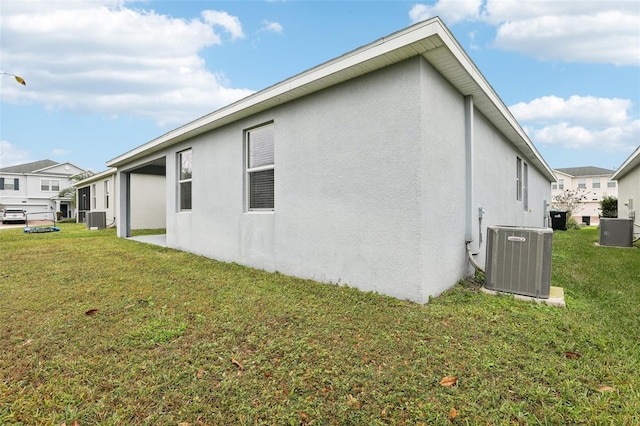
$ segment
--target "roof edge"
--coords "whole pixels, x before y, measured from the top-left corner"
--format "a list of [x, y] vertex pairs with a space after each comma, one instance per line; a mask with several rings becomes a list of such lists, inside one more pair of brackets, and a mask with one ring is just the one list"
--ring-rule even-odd
[[636, 166], [640, 164], [640, 146], [638, 146], [616, 171], [612, 176], [610, 180], [617, 180], [624, 176], [632, 170]]

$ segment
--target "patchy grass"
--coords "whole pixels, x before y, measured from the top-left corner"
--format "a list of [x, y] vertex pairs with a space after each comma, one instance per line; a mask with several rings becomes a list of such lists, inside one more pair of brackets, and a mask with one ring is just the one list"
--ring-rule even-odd
[[[640, 250], [596, 247], [597, 229], [554, 233], [553, 284], [565, 287], [567, 310], [519, 301], [507, 296], [493, 297], [480, 293], [472, 282], [460, 284], [424, 306], [343, 287], [322, 284], [220, 262], [177, 251], [116, 238], [114, 230], [87, 231], [82, 225], [61, 224], [61, 233], [23, 234], [21, 230], [0, 231], [0, 425], [98, 424], [107, 425], [246, 424], [382, 425], [395, 424], [640, 424]], [[444, 376], [456, 377], [453, 387], [439, 385]]]

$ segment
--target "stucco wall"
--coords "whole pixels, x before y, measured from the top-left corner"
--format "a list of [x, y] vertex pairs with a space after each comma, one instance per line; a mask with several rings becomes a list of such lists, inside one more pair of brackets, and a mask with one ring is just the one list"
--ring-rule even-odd
[[166, 224], [166, 181], [164, 176], [153, 175], [136, 173], [132, 173], [130, 177], [131, 181], [130, 186], [131, 195], [130, 199], [131, 215], [131, 229], [158, 229], [165, 228]]
[[636, 238], [640, 235], [640, 166], [636, 166], [633, 170], [622, 177], [622, 179], [618, 180], [618, 217], [623, 218], [628, 218], [630, 208], [628, 204], [630, 199], [632, 200], [633, 210], [635, 211], [634, 228], [634, 234]]
[[[166, 221], [168, 246], [216, 258], [325, 282], [341, 283], [423, 303], [471, 273], [465, 251], [465, 162], [464, 97], [445, 81], [426, 61], [418, 57], [358, 78], [197, 137], [157, 154], [167, 156]], [[550, 200], [550, 183], [530, 165], [529, 170], [529, 211], [515, 199], [515, 159], [518, 153], [477, 111], [475, 115], [475, 192], [472, 210], [482, 206], [488, 211], [482, 226], [498, 224], [543, 226], [543, 199]], [[275, 127], [275, 212], [244, 212], [243, 130], [272, 121]], [[186, 148], [193, 149], [193, 207], [191, 212], [176, 211], [176, 153]]]
[[[477, 260], [482, 266], [485, 262], [487, 226], [515, 226], [542, 227], [546, 225], [545, 221], [547, 210], [544, 202], [551, 203], [551, 189], [549, 180], [542, 175], [538, 170], [526, 161], [525, 157], [494, 128], [483, 115], [476, 110], [475, 114], [474, 129], [475, 133], [474, 140], [475, 145], [474, 154], [475, 159], [474, 170], [474, 186], [475, 190], [472, 210], [474, 239], [472, 246], [474, 251], [480, 251]], [[519, 156], [528, 166], [528, 209], [516, 196], [516, 160]], [[485, 210], [482, 219], [482, 245], [480, 242], [478, 226], [479, 222], [479, 211], [480, 206]]]

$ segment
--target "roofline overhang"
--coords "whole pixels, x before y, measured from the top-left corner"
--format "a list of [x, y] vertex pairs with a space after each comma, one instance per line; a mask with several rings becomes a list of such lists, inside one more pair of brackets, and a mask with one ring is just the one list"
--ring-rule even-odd
[[556, 181], [555, 175], [509, 110], [450, 32], [437, 16], [416, 24], [338, 57], [253, 94], [164, 134], [107, 162], [108, 167], [119, 167], [191, 138], [271, 108], [401, 61], [420, 55], [442, 74], [463, 96], [473, 96], [475, 107], [487, 117], [510, 141], [551, 183]]
[[623, 163], [615, 172], [611, 177], [611, 180], [617, 180], [624, 176], [634, 168], [640, 164], [640, 145], [634, 151]]
[[83, 180], [74, 183], [72, 186], [73, 187], [77, 188], [93, 182], [98, 181], [106, 177], [111, 175], [115, 175], [117, 171], [115, 168], [109, 168], [109, 169], [93, 175]]

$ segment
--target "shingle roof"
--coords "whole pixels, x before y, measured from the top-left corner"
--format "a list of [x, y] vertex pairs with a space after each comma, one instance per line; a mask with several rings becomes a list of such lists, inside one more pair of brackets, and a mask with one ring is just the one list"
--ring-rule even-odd
[[597, 176], [604, 175], [611, 175], [615, 172], [614, 170], [591, 166], [583, 166], [585, 167], [558, 168], [553, 170], [575, 177]]
[[0, 168], [0, 172], [9, 173], [30, 173], [44, 168], [54, 166], [60, 163], [47, 159], [23, 164]]

